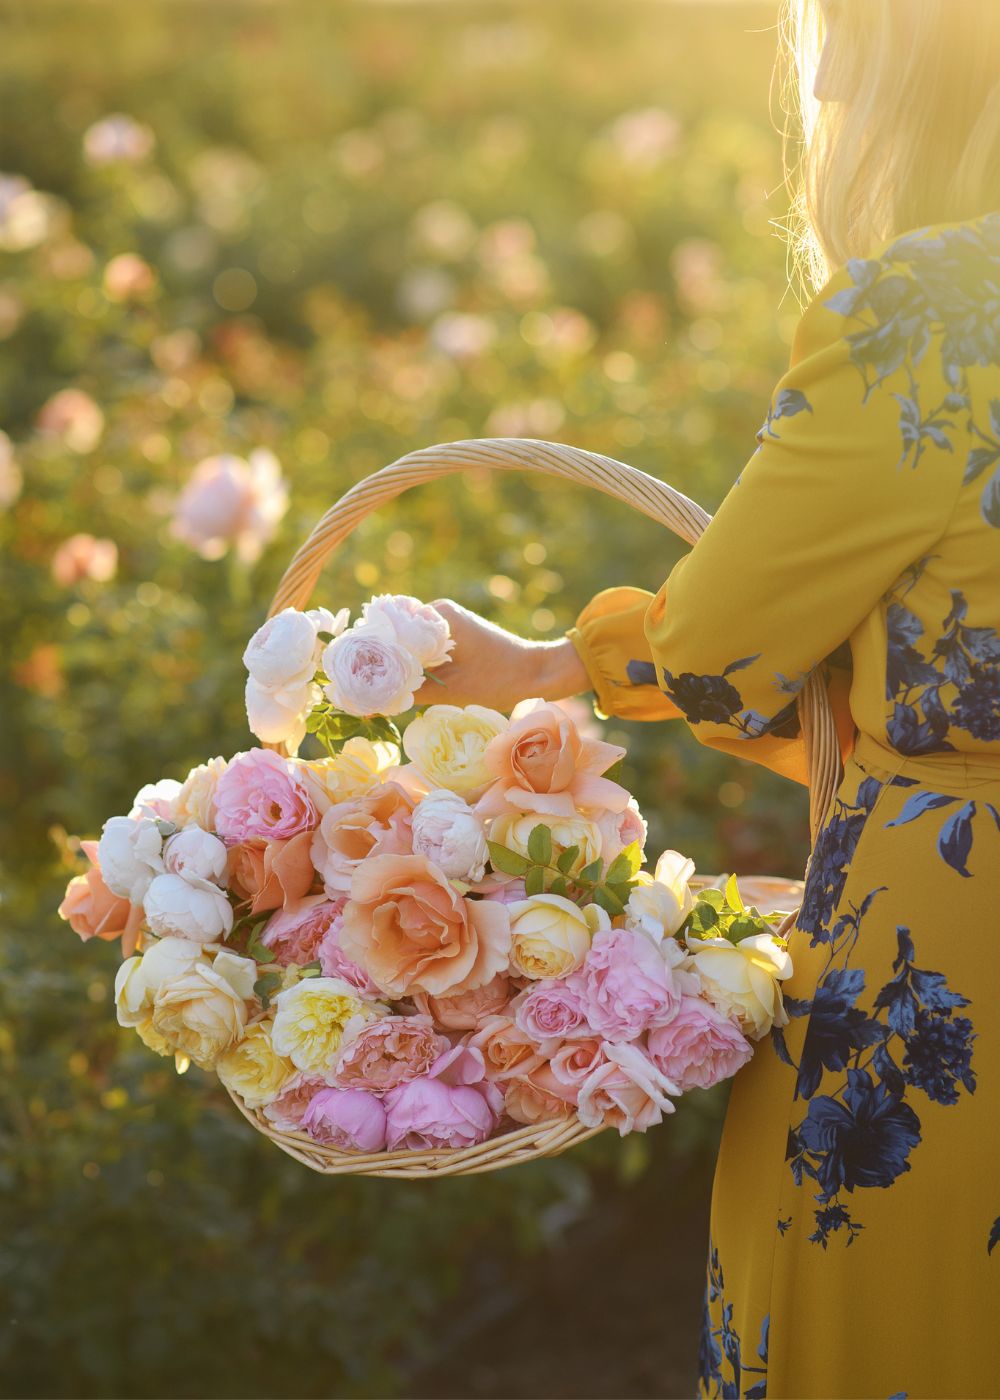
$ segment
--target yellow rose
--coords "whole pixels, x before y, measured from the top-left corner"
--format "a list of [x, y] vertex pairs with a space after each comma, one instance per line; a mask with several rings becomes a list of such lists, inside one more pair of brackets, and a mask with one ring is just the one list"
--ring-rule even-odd
[[273, 1022], [270, 1018], [250, 1025], [243, 1038], [217, 1061], [215, 1068], [220, 1079], [226, 1087], [238, 1094], [249, 1108], [254, 1109], [266, 1106], [279, 1096], [296, 1072], [293, 1062], [275, 1052], [272, 1037]]
[[792, 975], [792, 962], [783, 944], [768, 933], [750, 935], [735, 945], [720, 937], [706, 940], [688, 939], [695, 968], [700, 976], [704, 993], [717, 1008], [738, 1021], [749, 1038], [759, 1040], [773, 1025], [784, 1026], [788, 1020], [779, 983]]
[[596, 903], [581, 907], [561, 896], [543, 893], [509, 905], [511, 924], [510, 968], [515, 974], [537, 980], [565, 976], [581, 964], [597, 931], [610, 927], [610, 918]]
[[157, 991], [161, 985], [174, 978], [184, 975], [200, 963], [211, 964], [202, 944], [172, 936], [159, 939], [141, 956], [131, 956], [120, 965], [115, 978], [115, 999], [118, 1022], [124, 1026], [137, 1027], [149, 1020]]
[[461, 707], [443, 704], [429, 707], [408, 725], [403, 735], [403, 747], [407, 756], [432, 788], [445, 788], [471, 800], [479, 796], [495, 777], [484, 762], [484, 752], [491, 740], [508, 727], [509, 720], [497, 711], [476, 705]]
[[499, 815], [491, 823], [489, 834], [491, 840], [528, 857], [528, 841], [532, 830], [539, 824], [549, 827], [552, 838], [553, 849], [552, 864], [564, 850], [574, 846], [579, 847], [579, 852], [568, 873], [575, 874], [600, 856], [602, 843], [601, 831], [596, 823], [581, 816], [562, 817], [532, 813], [512, 813]]
[[638, 883], [631, 893], [626, 906], [627, 927], [645, 932], [658, 943], [676, 933], [693, 907], [694, 899], [689, 883], [695, 869], [694, 862], [675, 851], [669, 849], [661, 855], [653, 875], [641, 870], [636, 877]]
[[214, 1068], [217, 1060], [242, 1038], [246, 1029], [257, 965], [251, 960], [224, 950], [211, 960], [200, 961], [187, 972], [163, 982], [156, 991], [152, 1011], [152, 1030], [175, 1050], [206, 1069]]
[[215, 832], [215, 792], [219, 779], [225, 771], [227, 764], [224, 758], [216, 757], [192, 769], [183, 783], [173, 803], [173, 818], [179, 829], [193, 823], [206, 831]]
[[337, 977], [309, 977], [279, 993], [274, 1000], [276, 1011], [271, 1036], [275, 1053], [288, 1059], [299, 1070], [331, 1082], [344, 1029], [356, 1016], [371, 1019], [384, 1014], [387, 1008], [361, 1001], [349, 983]]
[[320, 760], [293, 760], [299, 778], [303, 781], [316, 808], [322, 814], [331, 806], [356, 797], [376, 783], [383, 772], [399, 762], [400, 755], [397, 745], [382, 742], [374, 743], [364, 737], [353, 737], [346, 742], [336, 756]]

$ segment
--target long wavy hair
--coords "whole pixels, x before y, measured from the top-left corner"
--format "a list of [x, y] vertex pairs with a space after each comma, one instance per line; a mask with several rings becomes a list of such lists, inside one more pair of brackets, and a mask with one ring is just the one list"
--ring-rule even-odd
[[864, 256], [899, 233], [930, 224], [970, 219], [1000, 208], [1000, 0], [841, 0], [836, 47], [823, 77], [838, 100], [819, 102], [812, 92], [826, 33], [821, 0], [783, 0], [780, 67], [785, 97], [785, 170], [792, 201], [789, 229], [792, 260], [804, 289], [816, 291], [849, 257]]

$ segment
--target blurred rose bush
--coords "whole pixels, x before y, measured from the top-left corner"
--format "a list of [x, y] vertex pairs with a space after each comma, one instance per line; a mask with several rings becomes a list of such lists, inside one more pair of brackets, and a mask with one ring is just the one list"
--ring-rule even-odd
[[[0, 945], [0, 1198], [0, 1370], [12, 1395], [406, 1394], [404, 1374], [435, 1346], [434, 1315], [473, 1267], [486, 1279], [585, 1211], [607, 1173], [645, 1153], [691, 1152], [710, 1130], [683, 1113], [626, 1158], [601, 1138], [564, 1160], [429, 1187], [316, 1179], [243, 1127], [207, 1078], [194, 1093], [111, 1025], [115, 954], [70, 947], [55, 912], [68, 874], [79, 873], [71, 913], [85, 937], [128, 923], [128, 904], [95, 883], [66, 831], [90, 831], [153, 774], [183, 775], [201, 755], [246, 747], [241, 655], [293, 547], [331, 501], [357, 479], [414, 447], [487, 434], [553, 437], [634, 462], [714, 507], [747, 457], [784, 355], [783, 250], [768, 238], [779, 153], [765, 110], [771, 13], [714, 8], [586, 5], [586, 25], [559, 7], [484, 16], [458, 6], [304, 11], [294, 27], [266, 9], [205, 4], [194, 12], [153, 0], [139, 9], [46, 10], [9, 29], [0, 61], [0, 89], [19, 117], [0, 134], [0, 622], [9, 669], [0, 682], [3, 935]], [[648, 522], [566, 487], [474, 472], [385, 509], [343, 546], [317, 600], [334, 608], [379, 591], [452, 596], [525, 632], [555, 637], [596, 588], [621, 581], [656, 588], [681, 547]], [[631, 727], [632, 782], [660, 846], [666, 831], [705, 868], [796, 873], [802, 863], [801, 794], [696, 745], [685, 731]], [[196, 1038], [216, 1025], [195, 1002], [177, 1008]], [[331, 1100], [330, 1134], [369, 1130]], [[188, 796], [194, 811], [214, 802], [211, 767]], [[270, 1074], [274, 1066], [244, 1063], [233, 1075]], [[488, 1003], [454, 1015], [488, 1018]], [[526, 1088], [540, 1112], [548, 1090]], [[289, 1382], [289, 1336], [299, 1361]]]

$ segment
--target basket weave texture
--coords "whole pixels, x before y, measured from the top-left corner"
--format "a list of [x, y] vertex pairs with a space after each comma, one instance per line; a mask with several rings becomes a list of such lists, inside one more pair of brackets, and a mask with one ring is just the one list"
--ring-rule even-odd
[[[694, 544], [712, 518], [702, 507], [669, 485], [620, 461], [573, 446], [532, 439], [495, 438], [463, 440], [414, 450], [357, 483], [328, 510], [293, 557], [278, 586], [268, 616], [289, 607], [306, 608], [324, 563], [356, 526], [380, 506], [409, 489], [462, 471], [488, 469], [533, 472], [590, 487], [624, 503]], [[329, 1175], [354, 1174], [410, 1179], [477, 1174], [560, 1153], [603, 1130], [585, 1127], [575, 1116], [522, 1126], [467, 1149], [381, 1152], [374, 1154], [343, 1153], [300, 1132], [281, 1132], [231, 1092], [230, 1096], [250, 1123], [283, 1151], [313, 1170]], [[809, 780], [811, 837], [814, 841], [840, 778], [840, 754], [837, 733], [825, 686], [817, 672], [812, 673], [796, 700], [806, 747]]]

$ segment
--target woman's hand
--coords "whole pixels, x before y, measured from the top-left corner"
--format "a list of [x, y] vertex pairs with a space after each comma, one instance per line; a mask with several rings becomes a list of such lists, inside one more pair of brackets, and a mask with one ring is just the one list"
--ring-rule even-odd
[[450, 600], [437, 600], [432, 604], [447, 620], [455, 643], [450, 660], [434, 670], [414, 697], [417, 706], [446, 703], [457, 705], [480, 704], [505, 712], [525, 698], [562, 699], [591, 689], [590, 680], [572, 642], [567, 638], [552, 642], [531, 641], [510, 633]]

